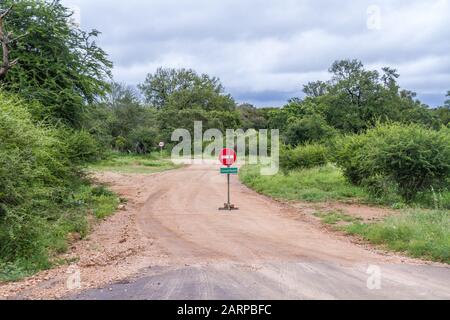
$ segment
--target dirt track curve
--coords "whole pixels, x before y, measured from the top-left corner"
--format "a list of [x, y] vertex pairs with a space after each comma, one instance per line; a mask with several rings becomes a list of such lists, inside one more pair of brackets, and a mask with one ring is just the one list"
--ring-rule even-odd
[[[450, 268], [441, 265], [418, 263], [413, 260], [380, 254], [353, 243], [347, 238], [327, 232], [311, 222], [297, 210], [263, 197], [241, 185], [235, 176], [232, 181], [232, 200], [241, 210], [229, 213], [218, 212], [218, 207], [225, 201], [226, 179], [218, 173], [218, 165], [190, 166], [191, 167], [152, 176], [128, 177], [128, 182], [123, 182], [122, 188], [141, 188], [140, 196], [146, 199], [137, 210], [136, 224], [139, 238], [151, 242], [154, 259], [134, 277], [103, 288], [86, 291], [71, 298], [80, 299], [364, 299], [450, 299]], [[381, 273], [381, 289], [368, 288], [368, 266], [379, 266]], [[120, 174], [110, 180], [120, 179]]]

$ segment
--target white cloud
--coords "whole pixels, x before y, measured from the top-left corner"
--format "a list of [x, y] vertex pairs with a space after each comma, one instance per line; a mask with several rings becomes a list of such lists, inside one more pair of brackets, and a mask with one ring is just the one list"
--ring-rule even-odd
[[[327, 79], [327, 69], [335, 59], [360, 58], [366, 65], [375, 67], [390, 66], [398, 69], [401, 75], [401, 83], [405, 88], [416, 91], [432, 104], [443, 102], [445, 93], [450, 87], [450, 6], [448, 0], [422, 1], [418, 0], [376, 1], [351, 1], [245, 0], [225, 0], [221, 1], [203, 0], [153, 0], [149, 1], [133, 0], [124, 1], [110, 0], [63, 0], [64, 3], [78, 6], [82, 11], [81, 19], [83, 28], [96, 28], [103, 32], [100, 43], [110, 54], [115, 64], [114, 74], [117, 80], [135, 84], [142, 82], [148, 72], [153, 72], [159, 66], [192, 68], [221, 78], [227, 89], [240, 100], [252, 101], [260, 105], [283, 104], [287, 97], [300, 94], [302, 84], [319, 79]], [[368, 9], [372, 5], [379, 6], [380, 30], [367, 27]]]

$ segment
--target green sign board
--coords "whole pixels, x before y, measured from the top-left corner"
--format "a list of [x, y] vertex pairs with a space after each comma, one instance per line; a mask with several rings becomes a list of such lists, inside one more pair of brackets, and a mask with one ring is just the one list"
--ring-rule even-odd
[[221, 174], [228, 174], [237, 175], [238, 173], [238, 168], [236, 167], [229, 167], [225, 168], [221, 168]]

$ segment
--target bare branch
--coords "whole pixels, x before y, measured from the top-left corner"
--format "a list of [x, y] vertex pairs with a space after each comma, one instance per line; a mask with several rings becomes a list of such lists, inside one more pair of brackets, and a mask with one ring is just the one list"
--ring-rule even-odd
[[29, 32], [25, 32], [27, 33], [18, 36], [10, 40], [10, 43], [16, 42], [18, 40], [29, 35]]
[[2, 13], [0, 15], [0, 19], [4, 19], [8, 14], [9, 16], [9, 14], [13, 8], [13, 5], [12, 5]]
[[4, 19], [12, 10], [13, 6], [12, 6], [0, 14], [0, 43], [2, 51], [2, 63], [0, 66], [0, 80], [4, 78], [7, 74], [10, 69], [17, 64], [19, 60], [17, 58], [10, 62], [9, 57], [10, 50], [9, 45], [10, 43], [16, 41], [20, 38], [26, 35], [22, 35], [12, 39], [10, 38], [14, 35], [10, 32], [6, 32], [4, 28]]
[[14, 59], [11, 63], [10, 61], [10, 67], [14, 66], [15, 65], [19, 62], [19, 58]]

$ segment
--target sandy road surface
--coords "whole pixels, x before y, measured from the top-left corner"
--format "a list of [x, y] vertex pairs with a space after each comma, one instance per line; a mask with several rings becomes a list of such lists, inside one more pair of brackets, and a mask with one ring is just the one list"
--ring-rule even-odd
[[[190, 167], [153, 176], [128, 177], [125, 182], [117, 175], [109, 177], [111, 184], [122, 182], [121, 189], [130, 192], [136, 188], [141, 200], [136, 206], [136, 231], [143, 244], [151, 243], [150, 254], [141, 266], [145, 266], [133, 278], [99, 289], [93, 289], [71, 297], [77, 299], [363, 299], [450, 299], [450, 268], [438, 265], [418, 263], [414, 260], [380, 254], [353, 243], [347, 238], [327, 232], [315, 224], [299, 211], [258, 195], [240, 184], [236, 176], [232, 179], [232, 201], [240, 207], [239, 211], [228, 213], [219, 212], [218, 207], [225, 201], [226, 179], [218, 173], [218, 166], [208, 165]], [[378, 266], [381, 273], [381, 289], [370, 290], [367, 285], [368, 277], [367, 270], [370, 265]]]

